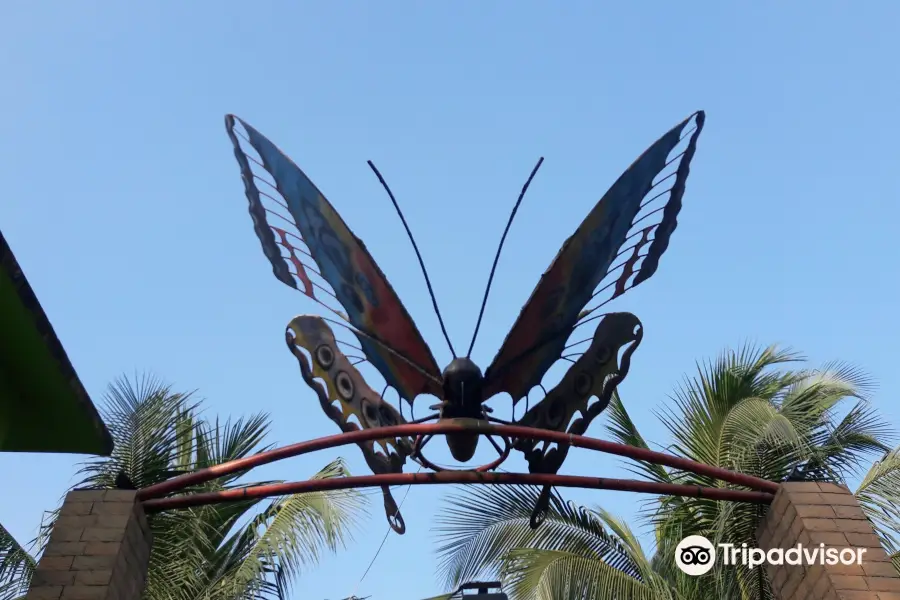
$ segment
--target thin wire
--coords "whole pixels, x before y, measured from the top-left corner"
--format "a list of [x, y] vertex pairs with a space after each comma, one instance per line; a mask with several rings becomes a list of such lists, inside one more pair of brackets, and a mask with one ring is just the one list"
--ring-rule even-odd
[[531, 182], [544, 160], [541, 156], [530, 174], [517, 199], [509, 218], [501, 238], [493, 263], [488, 280], [479, 314], [470, 344], [466, 357], [469, 358], [473, 349], [481, 324], [495, 273], [504, 243], [512, 223], [527, 190]]
[[387, 193], [403, 225], [414, 250], [425, 280], [430, 297], [443, 334], [454, 359], [457, 357], [440, 312], [436, 298], [425, 264], [412, 233], [402, 212], [393, 194], [385, 180], [372, 161], [370, 160], [366, 162], [376, 175], [379, 181]]
[[[357, 583], [351, 596], [351, 597], [355, 597], [360, 586], [377, 559], [387, 540], [390, 534], [393, 529], [389, 526], [376, 552], [365, 571]], [[398, 514], [407, 497], [412, 486], [408, 485], [399, 505], [397, 510]], [[423, 467], [420, 465], [416, 473], [420, 473]]]

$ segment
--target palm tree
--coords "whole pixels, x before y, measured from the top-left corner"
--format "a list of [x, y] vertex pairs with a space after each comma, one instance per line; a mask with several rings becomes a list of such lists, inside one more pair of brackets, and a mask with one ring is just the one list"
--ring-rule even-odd
[[[366, 498], [356, 492], [336, 491], [292, 495], [270, 501], [251, 500], [150, 515], [148, 521], [155, 535], [144, 598], [150, 600], [239, 600], [263, 598], [285, 598], [289, 586], [303, 569], [315, 564], [324, 551], [336, 551], [348, 541], [361, 516]], [[85, 478], [74, 487], [112, 488], [123, 474], [139, 489], [186, 472], [237, 459], [269, 448], [262, 446], [270, 424], [265, 414], [222, 422], [205, 418], [190, 394], [179, 393], [153, 379], [146, 378], [134, 384], [122, 378], [109, 387], [103, 413], [116, 445], [111, 457], [88, 460], [79, 471]], [[38, 560], [0, 526], [0, 600], [8, 600], [24, 596]], [[188, 491], [214, 491], [236, 487], [244, 472], [197, 486]], [[340, 458], [316, 473], [315, 478], [343, 477], [349, 473]], [[40, 552], [55, 515], [53, 511], [33, 545]]]
[[[448, 589], [487, 572], [499, 573], [516, 599], [558, 600], [608, 597], [620, 599], [678, 599], [735, 598], [761, 600], [773, 597], [763, 569], [722, 569], [712, 578], [689, 578], [674, 568], [674, 546], [685, 536], [694, 534], [738, 544], [756, 545], [754, 534], [763, 512], [759, 506], [695, 498], [663, 496], [649, 500], [640, 516], [654, 531], [654, 554], [647, 556], [631, 529], [604, 510], [575, 507], [555, 497], [547, 521], [535, 532], [527, 526], [537, 492], [528, 488], [476, 488], [451, 498], [452, 509], [441, 513], [441, 574]], [[895, 565], [900, 562], [900, 450], [890, 450], [891, 430], [866, 400], [872, 384], [862, 372], [837, 362], [817, 369], [787, 367], [803, 358], [787, 350], [746, 346], [737, 351], [726, 351], [716, 362], [704, 364], [676, 390], [670, 405], [657, 414], [673, 440], [665, 449], [675, 455], [776, 481], [792, 478], [845, 482], [863, 475], [856, 496], [889, 552], [895, 552]], [[651, 481], [715, 487], [733, 487], [724, 481], [634, 460], [630, 470]], [[617, 395], [609, 405], [607, 429], [616, 441], [639, 447], [649, 448]]]

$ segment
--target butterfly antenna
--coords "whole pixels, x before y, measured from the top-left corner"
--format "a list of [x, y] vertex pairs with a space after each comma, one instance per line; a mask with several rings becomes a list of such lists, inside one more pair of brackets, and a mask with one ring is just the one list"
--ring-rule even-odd
[[492, 266], [475, 328], [466, 357], [469, 358], [473, 349], [482, 321], [492, 283], [504, 243], [514, 218], [527, 191], [532, 181], [543, 162], [544, 158], [540, 157], [530, 174], [521, 191], [511, 213], [501, 238]]
[[393, 194], [385, 180], [372, 161], [370, 160], [366, 162], [372, 170], [387, 193], [404, 227], [415, 253], [425, 280], [430, 297], [444, 337], [454, 359], [458, 358], [456, 354], [442, 318], [429, 276], [424, 262], [413, 235], [401, 210]]

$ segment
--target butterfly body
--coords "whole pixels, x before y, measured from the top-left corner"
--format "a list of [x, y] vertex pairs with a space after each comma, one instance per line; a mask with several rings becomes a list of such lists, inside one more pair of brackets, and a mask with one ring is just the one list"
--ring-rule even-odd
[[[653, 275], [677, 225], [686, 181], [706, 115], [699, 110], [658, 139], [619, 177], [564, 244], [530, 296], [492, 362], [484, 371], [470, 359], [478, 327], [466, 356], [458, 356], [447, 336], [422, 258], [400, 209], [379, 172], [370, 164], [393, 201], [418, 258], [453, 359], [442, 372], [416, 325], [362, 241], [354, 234], [324, 195], [292, 160], [250, 125], [229, 114], [225, 124], [240, 169], [256, 235], [276, 277], [334, 314], [338, 319], [306, 314], [291, 320], [285, 333], [286, 344], [299, 363], [304, 382], [317, 394], [322, 411], [344, 432], [405, 423], [403, 403], [412, 408], [418, 395], [439, 397], [437, 418], [505, 422], [491, 416], [493, 398], [507, 394], [512, 400], [513, 424], [581, 435], [603, 410], [629, 370], [632, 355], [642, 340], [643, 328], [637, 316], [626, 312], [598, 313], [600, 308]], [[358, 444], [370, 469], [376, 473], [401, 473], [407, 458], [423, 463], [420, 442], [406, 437]], [[557, 473], [569, 448], [520, 438], [510, 445], [525, 456], [531, 473]], [[474, 457], [479, 435], [456, 433], [446, 439], [455, 460], [465, 462]], [[386, 381], [381, 395], [369, 385], [354, 365], [368, 361]], [[400, 533], [406, 528], [388, 488], [383, 488], [386, 514], [393, 528]], [[547, 390], [543, 381], [550, 368], [561, 361], [570, 363], [559, 382]], [[531, 519], [534, 527], [542, 520], [550, 497], [549, 488], [543, 491]], [[358, 346], [338, 339], [329, 324], [337, 324], [351, 331]], [[399, 396], [399, 410], [382, 397], [389, 387]], [[576, 330], [591, 322], [594, 335], [579, 340]], [[538, 166], [539, 161], [518, 199], [506, 231]], [[536, 403], [528, 400], [537, 388], [544, 394]], [[524, 399], [525, 409], [516, 411]]]
[[[444, 370], [442, 374], [443, 383], [442, 387], [443, 395], [442, 402], [434, 407], [440, 409], [440, 418], [465, 418], [486, 420], [484, 389], [484, 377], [480, 368], [469, 358], [461, 357], [453, 360]], [[447, 436], [447, 443], [453, 457], [460, 462], [466, 462], [473, 457], [480, 437], [476, 434], [455, 434]]]

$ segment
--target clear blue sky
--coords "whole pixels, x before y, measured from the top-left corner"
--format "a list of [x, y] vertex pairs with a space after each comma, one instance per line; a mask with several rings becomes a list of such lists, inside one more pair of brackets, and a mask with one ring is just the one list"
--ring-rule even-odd
[[[865, 367], [882, 385], [875, 400], [898, 425], [896, 347], [899, 336], [896, 266], [900, 88], [896, 77], [898, 5], [888, 2], [759, 2], [739, 10], [736, 3], [464, 2], [223, 2], [6, 2], [0, 10], [1, 109], [0, 160], [4, 177], [0, 223], [90, 393], [99, 401], [108, 381], [123, 372], [148, 369], [183, 389], [198, 388], [216, 413], [236, 415], [265, 409], [275, 418], [273, 441], [286, 443], [333, 433], [335, 427], [320, 413], [282, 339], [289, 318], [316, 307], [275, 280], [252, 232], [239, 175], [223, 126], [223, 114], [234, 111], [278, 143], [306, 170], [372, 250], [443, 364], [449, 359], [419, 273], [396, 216], [364, 161], [372, 158], [390, 181], [419, 240], [456, 345], [470, 335], [490, 261], [511, 204], [538, 155], [547, 157], [511, 232], [474, 357], [485, 366], [559, 246], [618, 175], [648, 144], [697, 108], [708, 112], [678, 228], [656, 276], [614, 305], [643, 319], [646, 334], [621, 393], [647, 438], [667, 442], [652, 412], [697, 360], [748, 339], [792, 345], [818, 363], [839, 357]], [[430, 523], [448, 489], [413, 488], [404, 509], [409, 532], [391, 539], [358, 594], [411, 600], [435, 593]], [[2, 456], [0, 471], [18, 493], [0, 495], [0, 520], [25, 541], [73, 480], [73, 456]], [[303, 578], [294, 597], [333, 600], [350, 594], [386, 531], [378, 496], [357, 543]], [[336, 454], [299, 458], [262, 471], [259, 476], [300, 480]], [[633, 516], [638, 498], [628, 494], [584, 492], [567, 496]], [[565, 472], [621, 476], [619, 460], [574, 454]], [[343, 449], [355, 473], [367, 472], [357, 451]]]

